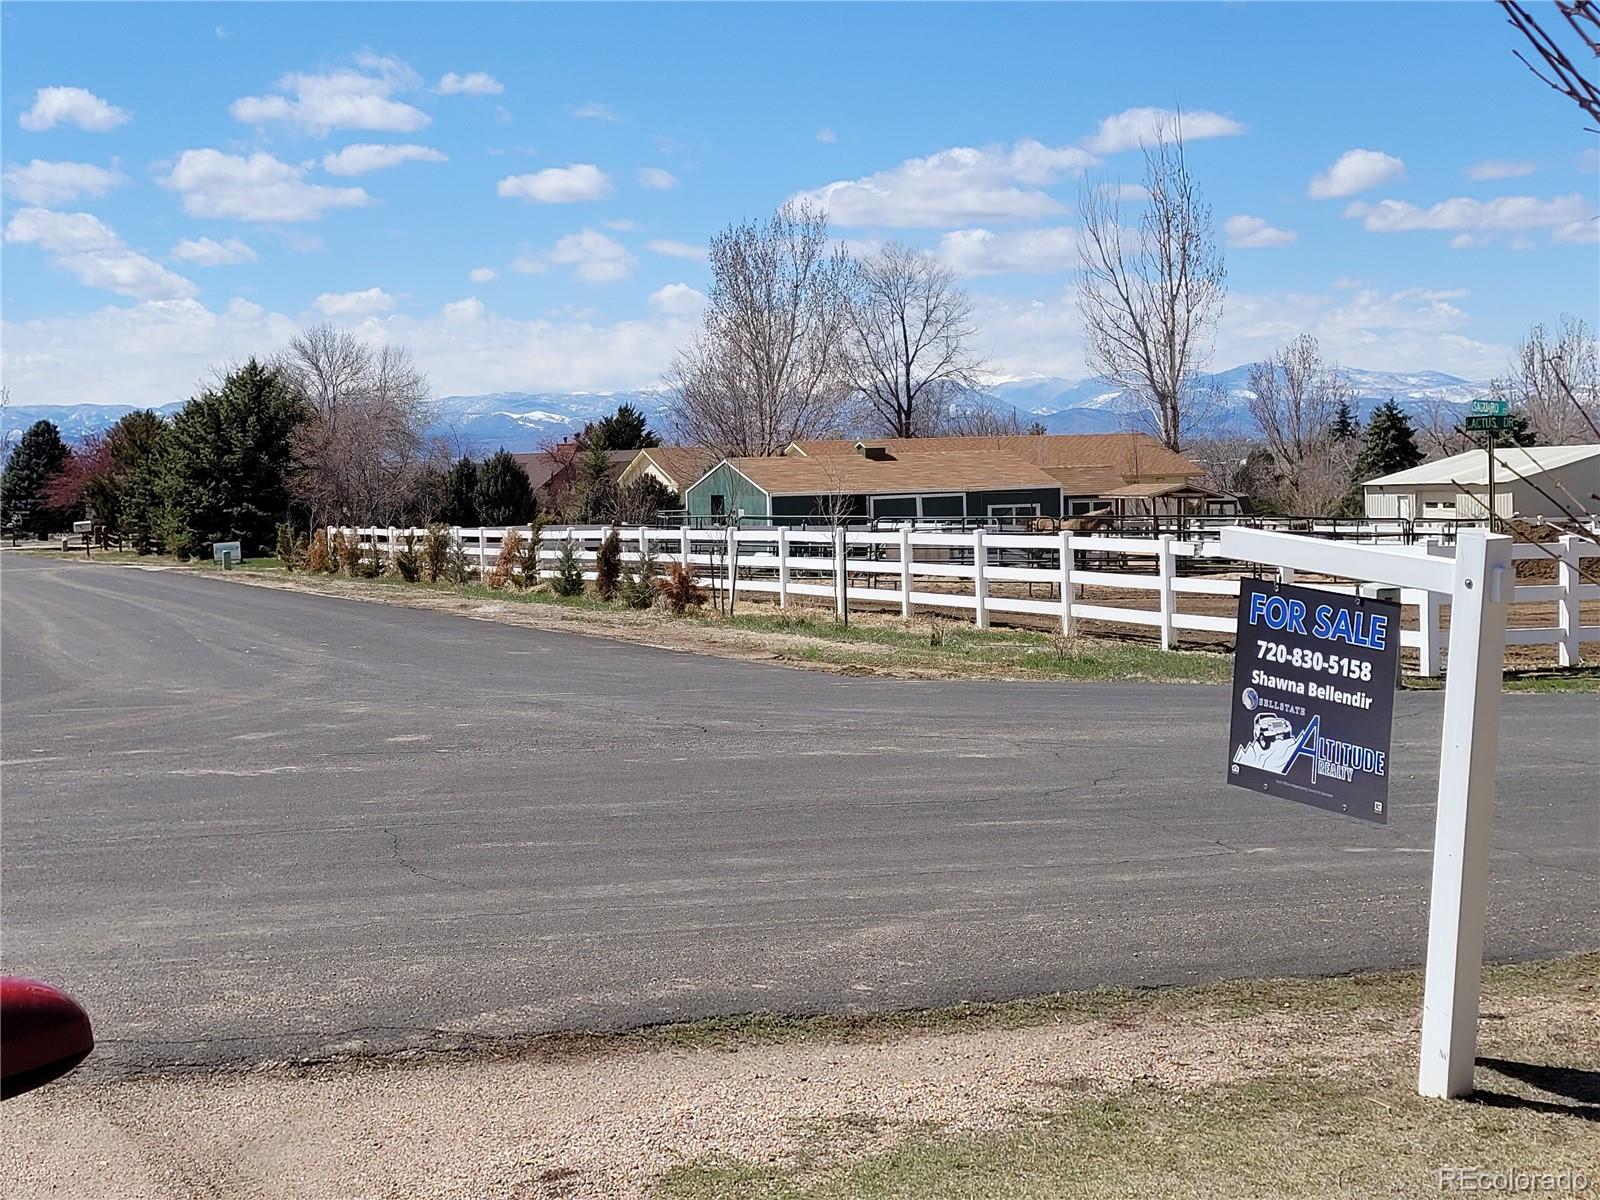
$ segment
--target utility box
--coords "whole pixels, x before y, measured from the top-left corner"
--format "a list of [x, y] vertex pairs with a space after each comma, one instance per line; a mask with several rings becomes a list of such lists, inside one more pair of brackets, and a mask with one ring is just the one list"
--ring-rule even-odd
[[221, 564], [226, 571], [242, 560], [241, 545], [238, 541], [213, 543], [213, 559]]

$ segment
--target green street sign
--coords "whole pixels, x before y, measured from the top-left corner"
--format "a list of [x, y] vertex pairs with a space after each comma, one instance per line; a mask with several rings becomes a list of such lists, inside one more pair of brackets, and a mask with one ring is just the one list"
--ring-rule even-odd
[[1508, 408], [1507, 401], [1500, 399], [1475, 399], [1470, 402], [1470, 412], [1472, 416], [1507, 416]]
[[1504, 415], [1474, 415], [1468, 417], [1465, 422], [1465, 428], [1468, 432], [1489, 431], [1503, 431], [1512, 427], [1511, 417]]

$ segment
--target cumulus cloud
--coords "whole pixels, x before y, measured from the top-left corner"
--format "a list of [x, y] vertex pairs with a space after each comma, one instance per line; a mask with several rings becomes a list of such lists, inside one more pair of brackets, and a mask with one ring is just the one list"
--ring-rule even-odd
[[1154, 142], [1159, 131], [1181, 130], [1182, 137], [1187, 142], [1219, 137], [1240, 135], [1245, 132], [1245, 126], [1230, 118], [1208, 110], [1177, 110], [1147, 106], [1131, 108], [1103, 119], [1094, 134], [1083, 140], [1085, 147], [1096, 155], [1107, 155], [1137, 148]]
[[1063, 205], [1041, 189], [1066, 175], [1078, 173], [1095, 160], [1079, 147], [1050, 147], [1028, 139], [1011, 146], [957, 147], [906, 161], [897, 166], [860, 179], [836, 181], [795, 197], [826, 210], [834, 223], [841, 226], [940, 227], [974, 222], [1035, 219], [1061, 212]]
[[610, 105], [594, 101], [590, 101], [570, 109], [573, 116], [582, 119], [602, 120], [609, 122], [618, 122], [620, 118]]
[[447, 155], [434, 148], [416, 144], [383, 144], [360, 143], [347, 146], [336, 153], [329, 153], [321, 162], [327, 172], [336, 176], [349, 177], [410, 162], [427, 162], [440, 163], [448, 161]]
[[656, 239], [647, 242], [644, 247], [653, 253], [665, 256], [703, 262], [707, 255], [706, 246], [669, 239]]
[[659, 190], [665, 190], [677, 186], [678, 180], [673, 174], [661, 168], [653, 167], [639, 169], [636, 173], [637, 180], [643, 187]]
[[71, 125], [88, 132], [107, 132], [131, 120], [131, 113], [108, 102], [84, 88], [72, 86], [53, 86], [36, 89], [34, 104], [18, 118], [20, 127], [30, 132], [43, 132], [61, 125]]
[[435, 90], [442, 95], [462, 94], [471, 95], [496, 95], [504, 93], [504, 86], [497, 79], [485, 72], [475, 72], [464, 74], [451, 72], [443, 75], [440, 79]]
[[1240, 248], [1263, 248], [1283, 246], [1294, 243], [1298, 236], [1296, 232], [1275, 228], [1264, 218], [1246, 214], [1238, 214], [1227, 219], [1224, 228], [1229, 246]]
[[1537, 170], [1537, 163], [1525, 160], [1506, 160], [1492, 159], [1478, 162], [1470, 166], [1465, 174], [1474, 181], [1491, 181], [1511, 179], [1527, 176]]
[[610, 194], [611, 186], [608, 176], [594, 164], [581, 163], [557, 168], [547, 168], [538, 172], [509, 176], [500, 180], [497, 186], [497, 194], [503, 198], [514, 198], [543, 203], [567, 203], [598, 200]]
[[185, 150], [162, 183], [180, 193], [185, 211], [192, 216], [273, 223], [318, 220], [327, 210], [368, 205], [372, 198], [360, 187], [334, 187], [308, 183], [305, 179], [306, 167], [287, 164], [262, 151], [246, 157], [209, 148]]
[[551, 263], [571, 266], [576, 276], [588, 282], [610, 282], [624, 278], [631, 272], [636, 262], [635, 257], [618, 241], [594, 229], [586, 229], [559, 239], [545, 257]]
[[12, 166], [4, 169], [3, 184], [6, 194], [31, 205], [56, 206], [72, 202], [82, 197], [100, 196], [126, 180], [119, 172], [86, 163], [68, 162], [53, 162], [35, 159], [24, 166]]
[[52, 265], [72, 275], [81, 285], [107, 290], [137, 299], [171, 299], [192, 296], [198, 290], [191, 281], [173, 273], [152, 259], [127, 247], [115, 231], [90, 213], [59, 213], [40, 208], [25, 208], [17, 211], [2, 232], [5, 243], [36, 245], [51, 256]]
[[354, 129], [393, 132], [412, 132], [430, 124], [431, 117], [414, 106], [394, 98], [394, 92], [417, 87], [419, 82], [409, 66], [392, 57], [364, 54], [357, 57], [357, 68], [344, 68], [321, 73], [292, 72], [280, 77], [275, 91], [263, 96], [243, 96], [230, 106], [230, 114], [240, 122], [258, 125], [276, 122], [290, 123], [322, 137], [333, 129]]
[[226, 239], [220, 242], [207, 237], [195, 239], [186, 239], [177, 243], [170, 252], [170, 257], [197, 265], [209, 267], [238, 264], [257, 261], [257, 254], [250, 246], [237, 239]]
[[441, 310], [441, 318], [448, 325], [467, 325], [482, 320], [487, 314], [486, 306], [473, 296], [462, 300], [446, 303]]
[[704, 305], [706, 298], [703, 293], [684, 283], [669, 283], [651, 293], [648, 298], [648, 303], [655, 311], [669, 315], [687, 317], [697, 315]]
[[1342, 154], [1331, 167], [1313, 177], [1308, 186], [1307, 192], [1310, 197], [1322, 199], [1350, 196], [1404, 176], [1403, 160], [1380, 151], [1361, 149], [1352, 149]]
[[492, 281], [497, 277], [497, 273], [493, 268], [487, 267], [472, 268], [469, 274], [470, 281], [476, 283], [483, 283]]
[[396, 307], [396, 299], [378, 287], [372, 287], [364, 290], [341, 293], [324, 293], [317, 296], [312, 305], [322, 315], [333, 318], [358, 318], [391, 311]]
[[942, 235], [936, 254], [940, 261], [959, 275], [972, 276], [1006, 273], [1053, 273], [1073, 269], [1077, 262], [1077, 234], [1070, 226], [996, 233], [982, 227], [952, 231]]
[[1374, 204], [1355, 202], [1345, 208], [1346, 218], [1361, 219], [1366, 230], [1379, 233], [1422, 231], [1458, 231], [1486, 236], [1498, 232], [1547, 228], [1552, 230], [1552, 240], [1560, 242], [1583, 241], [1585, 227], [1595, 224], [1595, 202], [1579, 194], [1568, 194], [1546, 200], [1530, 196], [1507, 196], [1484, 201], [1463, 197], [1450, 198], [1426, 208], [1408, 202], [1386, 199]]

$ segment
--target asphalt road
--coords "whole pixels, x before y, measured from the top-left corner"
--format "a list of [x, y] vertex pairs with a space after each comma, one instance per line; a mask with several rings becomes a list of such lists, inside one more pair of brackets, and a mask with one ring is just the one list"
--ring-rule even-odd
[[[88, 1005], [101, 1043], [89, 1070], [251, 1062], [351, 1050], [470, 1044], [476, 1039], [563, 1028], [607, 1028], [752, 1010], [851, 1010], [1021, 996], [1098, 984], [1150, 984], [1414, 965], [1423, 957], [1440, 705], [1437, 693], [1398, 696], [1391, 825], [1382, 829], [1223, 786], [1226, 691], [1207, 687], [911, 682], [814, 674], [161, 572], [66, 563], [0, 554], [3, 968], [59, 981]], [[1600, 707], [1593, 696], [1507, 696], [1487, 947], [1495, 960], [1600, 947]]]

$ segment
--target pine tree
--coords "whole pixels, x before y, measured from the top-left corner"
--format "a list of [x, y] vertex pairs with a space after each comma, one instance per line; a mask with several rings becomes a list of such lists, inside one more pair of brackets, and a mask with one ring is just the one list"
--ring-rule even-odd
[[584, 428], [581, 439], [587, 448], [597, 447], [602, 451], [635, 450], [659, 446], [659, 438], [649, 429], [644, 414], [630, 403], [622, 403], [614, 413], [590, 423]]
[[169, 426], [165, 420], [149, 409], [127, 414], [114, 425], [106, 437], [114, 463], [110, 483], [115, 489], [116, 532], [123, 534], [140, 554], [148, 554], [155, 548], [158, 501], [155, 485], [159, 448]]
[[566, 597], [582, 595], [584, 585], [583, 572], [575, 543], [569, 538], [563, 541], [558, 556], [552, 588], [556, 595]]
[[478, 520], [481, 524], [502, 526], [527, 523], [534, 518], [536, 504], [530, 480], [526, 472], [511, 454], [502, 448], [486, 460], [478, 469], [474, 497]]
[[307, 411], [275, 370], [252, 359], [226, 377], [219, 388], [188, 401], [162, 439], [155, 484], [161, 510], [161, 532], [169, 550], [183, 557], [198, 555], [215, 541], [238, 540], [246, 556], [272, 546], [274, 528], [289, 510], [290, 435]]
[[473, 459], [463, 456], [443, 473], [441, 484], [442, 497], [437, 520], [446, 525], [475, 526], [479, 521], [476, 493], [478, 482], [478, 465]]
[[47, 504], [46, 491], [53, 478], [64, 469], [69, 453], [56, 426], [51, 421], [41, 420], [29, 427], [16, 445], [0, 477], [0, 519], [5, 525], [42, 538], [53, 532], [60, 515]]
[[591, 522], [607, 519], [614, 506], [616, 484], [611, 475], [611, 460], [604, 443], [597, 441], [587, 444], [578, 465], [573, 504], [573, 520]]
[[622, 565], [620, 540], [617, 530], [613, 527], [607, 531], [596, 556], [596, 592], [600, 599], [609, 602], [616, 599], [621, 585]]
[[1345, 443], [1353, 441], [1361, 436], [1361, 427], [1354, 408], [1348, 398], [1341, 398], [1329, 432], [1333, 441], [1337, 443]]
[[635, 609], [646, 609], [652, 606], [656, 593], [655, 578], [658, 572], [658, 564], [652, 552], [647, 549], [642, 559], [636, 564], [630, 563], [626, 565], [618, 595], [622, 603], [627, 607]]
[[1404, 412], [1392, 397], [1375, 410], [1367, 426], [1352, 469], [1352, 485], [1341, 508], [1349, 515], [1360, 515], [1364, 504], [1362, 484], [1369, 480], [1416, 466], [1423, 461], [1423, 455], [1416, 443], [1414, 430]]

